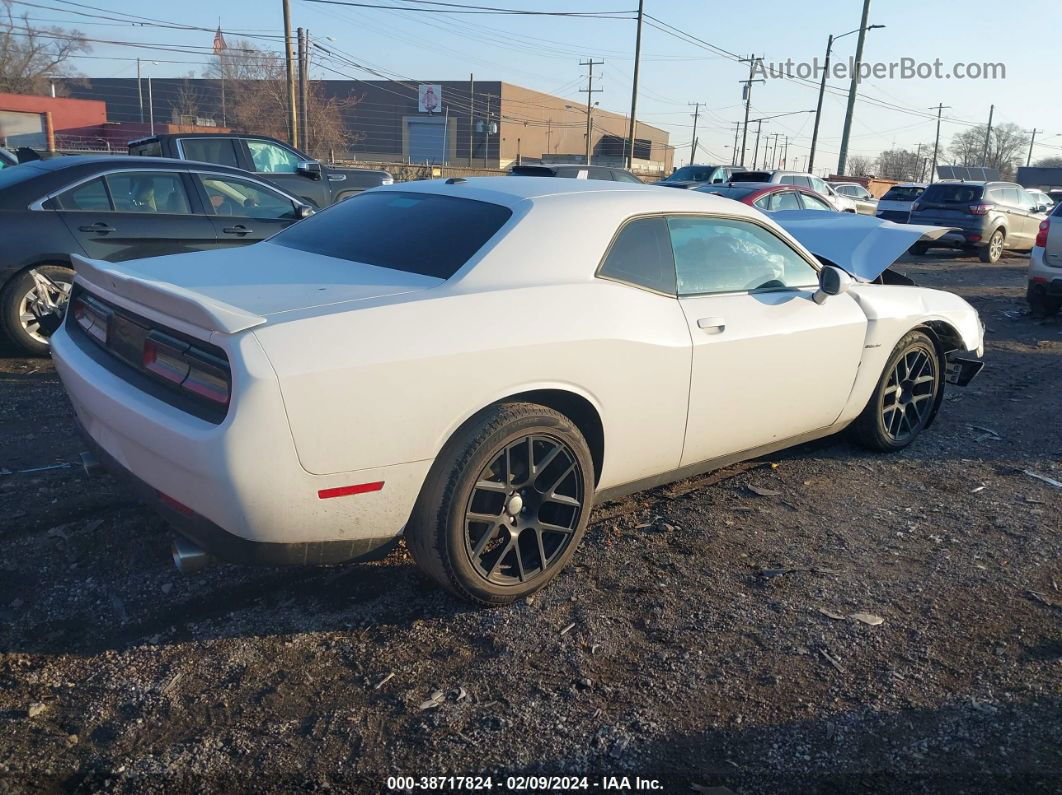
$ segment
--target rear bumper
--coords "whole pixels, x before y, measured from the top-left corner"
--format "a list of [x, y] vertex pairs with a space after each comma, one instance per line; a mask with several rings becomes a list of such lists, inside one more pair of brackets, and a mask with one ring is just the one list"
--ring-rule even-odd
[[1052, 297], [1062, 296], [1062, 267], [1058, 267], [1047, 264], [1045, 248], [1041, 247], [1034, 247], [1030, 253], [1030, 260], [1028, 276], [1030, 283], [1038, 285], [1043, 288], [1046, 294]]

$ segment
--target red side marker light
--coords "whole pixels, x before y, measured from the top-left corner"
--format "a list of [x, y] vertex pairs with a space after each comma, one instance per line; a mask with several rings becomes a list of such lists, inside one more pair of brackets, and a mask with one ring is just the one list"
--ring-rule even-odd
[[319, 490], [318, 495], [320, 499], [324, 499], [355, 495], [364, 493], [381, 491], [384, 485], [384, 481], [374, 482]]

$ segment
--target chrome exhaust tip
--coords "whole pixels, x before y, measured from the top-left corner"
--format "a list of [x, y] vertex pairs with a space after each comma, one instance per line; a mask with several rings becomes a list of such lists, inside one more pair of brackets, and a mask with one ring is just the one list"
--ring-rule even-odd
[[100, 461], [94, 453], [88, 451], [80, 452], [80, 462], [87, 477], [94, 477], [100, 475], [102, 471], [102, 467]]
[[217, 560], [200, 547], [182, 536], [176, 536], [172, 545], [172, 556], [176, 569], [182, 574], [191, 574], [214, 564]]

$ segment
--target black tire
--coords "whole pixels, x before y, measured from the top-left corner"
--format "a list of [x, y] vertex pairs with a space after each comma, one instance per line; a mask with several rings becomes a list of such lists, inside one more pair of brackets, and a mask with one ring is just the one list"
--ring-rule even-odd
[[933, 340], [923, 332], [915, 330], [908, 333], [897, 343], [865, 408], [850, 428], [857, 443], [869, 449], [882, 452], [895, 452], [908, 446], [928, 424], [936, 410], [943, 382], [942, 356]]
[[978, 254], [981, 261], [985, 263], [994, 264], [1001, 258], [1005, 239], [1005, 231], [1001, 228], [997, 228], [990, 236], [986, 245], [979, 248]]
[[37, 289], [30, 270], [34, 270], [46, 277], [63, 289], [67, 296], [75, 271], [66, 267], [54, 265], [42, 265], [21, 272], [11, 279], [0, 294], [0, 327], [9, 339], [23, 351], [31, 355], [39, 356], [46, 355], [49, 349], [49, 344], [42, 336], [36, 333], [36, 322], [25, 317], [25, 299]]
[[1062, 305], [1062, 299], [1049, 297], [1047, 296], [1046, 291], [1042, 285], [1034, 284], [1030, 282], [1027, 288], [1027, 301], [1029, 305], [1031, 315], [1036, 318], [1046, 318], [1058, 313]]
[[[406, 543], [417, 565], [436, 582], [462, 598], [482, 606], [504, 605], [525, 597], [544, 587], [565, 567], [581, 541], [593, 503], [594, 467], [587, 443], [575, 425], [561, 413], [537, 404], [514, 402], [490, 406], [468, 421], [445, 446], [433, 465], [405, 532]], [[474, 518], [490, 516], [489, 522]]]
[[914, 244], [909, 248], [909, 252], [913, 255], [922, 256], [926, 254], [928, 250], [928, 244], [919, 242]]

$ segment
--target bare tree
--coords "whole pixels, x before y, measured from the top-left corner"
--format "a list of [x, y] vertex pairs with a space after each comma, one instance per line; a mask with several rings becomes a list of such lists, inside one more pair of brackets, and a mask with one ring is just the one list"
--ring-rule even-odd
[[879, 155], [877, 162], [877, 176], [887, 179], [892, 179], [904, 181], [915, 181], [920, 180], [923, 166], [921, 159], [917, 153], [904, 149], [896, 149], [883, 152]]
[[1029, 138], [1017, 124], [1007, 123], [994, 126], [990, 135], [987, 152], [985, 151], [986, 125], [979, 125], [960, 132], [953, 137], [949, 150], [955, 165], [966, 166], [983, 166], [997, 169], [1003, 178], [1011, 178], [1029, 142]]
[[191, 81], [194, 72], [182, 81], [176, 92], [175, 98], [171, 105], [171, 115], [175, 123], [182, 124], [195, 124], [199, 114], [200, 100], [199, 93]]
[[[0, 0], [0, 92], [20, 94], [49, 94], [49, 78], [77, 76], [68, 61], [74, 55], [92, 50], [81, 32], [57, 27], [34, 27], [27, 13], [19, 15], [14, 13], [12, 0]], [[56, 84], [57, 90], [62, 91], [63, 85]]]
[[[283, 55], [258, 49], [251, 42], [240, 40], [220, 52], [206, 70], [205, 76], [220, 81], [225, 98], [225, 123], [238, 131], [267, 135], [281, 139], [287, 136], [288, 96]], [[319, 82], [309, 80], [308, 113], [309, 153], [323, 158], [333, 151], [342, 151], [359, 136], [345, 125], [344, 118], [358, 102], [353, 96], [344, 99], [326, 98]]]
[[1036, 161], [1035, 166], [1046, 168], [1062, 168], [1062, 156], [1050, 156]]
[[875, 159], [871, 157], [860, 155], [852, 155], [847, 158], [846, 173], [852, 176], [870, 176], [874, 170]]

